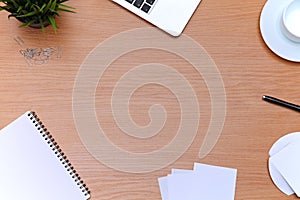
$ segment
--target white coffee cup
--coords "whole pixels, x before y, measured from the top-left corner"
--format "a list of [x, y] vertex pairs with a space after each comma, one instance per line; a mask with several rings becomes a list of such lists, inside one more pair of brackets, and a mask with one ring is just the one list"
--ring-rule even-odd
[[300, 0], [294, 0], [283, 10], [281, 23], [282, 25], [282, 31], [285, 36], [289, 39], [295, 42], [299, 42], [300, 44]]

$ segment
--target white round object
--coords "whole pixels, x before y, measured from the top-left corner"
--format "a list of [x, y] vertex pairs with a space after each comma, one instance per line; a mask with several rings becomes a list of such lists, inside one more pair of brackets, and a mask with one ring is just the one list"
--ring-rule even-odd
[[[300, 132], [295, 132], [286, 135], [277, 140], [272, 146], [269, 152], [270, 157], [271, 157], [277, 153], [290, 144], [294, 143], [295, 142], [299, 142], [300, 140]], [[269, 159], [268, 166], [269, 164], [269, 171], [271, 178], [273, 182], [279, 189], [279, 190], [288, 195], [294, 194], [294, 192], [293, 190], [282, 176], [278, 171], [272, 164]]]
[[[284, 12], [287, 8], [293, 1], [293, 0], [268, 0], [265, 5], [262, 11], [260, 18], [260, 28], [262, 36], [267, 46], [277, 55], [287, 60], [296, 62], [300, 62], [300, 42], [296, 42], [292, 40], [287, 36], [282, 27], [282, 23], [283, 17]], [[293, 20], [289, 20], [292, 16], [287, 16], [289, 23]], [[289, 30], [298, 34], [294, 29]], [[287, 25], [289, 28], [290, 26], [288, 23]]]

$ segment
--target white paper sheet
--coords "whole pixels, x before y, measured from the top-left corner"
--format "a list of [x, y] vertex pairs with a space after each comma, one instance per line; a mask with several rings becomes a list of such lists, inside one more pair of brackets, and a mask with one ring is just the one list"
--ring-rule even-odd
[[234, 200], [236, 184], [237, 170], [235, 169], [220, 167], [197, 163], [194, 163], [194, 170], [172, 169], [172, 173], [165, 177], [159, 178], [159, 183], [161, 191], [162, 200], [224, 200]]
[[270, 160], [271, 163], [278, 171], [297, 195], [299, 198], [300, 196], [300, 161], [299, 157], [300, 151], [300, 147], [299, 143], [294, 143], [290, 144], [284, 148], [279, 152], [271, 157]]

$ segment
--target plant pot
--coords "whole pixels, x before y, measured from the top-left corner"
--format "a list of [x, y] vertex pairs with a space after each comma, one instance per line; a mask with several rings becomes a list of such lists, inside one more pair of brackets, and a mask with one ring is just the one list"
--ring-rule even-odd
[[[28, 25], [28, 26], [32, 28], [41, 29], [42, 27], [40, 23], [35, 23]], [[16, 17], [17, 20], [24, 24], [25, 23], [28, 21], [30, 20], [28, 19], [29, 20], [22, 18], [18, 18]], [[50, 25], [50, 23], [48, 22], [43, 22], [43, 26], [46, 27]]]
[[[30, 24], [29, 27], [33, 28], [37, 28], [38, 29], [42, 28], [41, 24], [39, 23], [35, 24]], [[45, 22], [43, 23], [44, 27], [46, 27], [50, 25], [50, 23], [49, 22]]]

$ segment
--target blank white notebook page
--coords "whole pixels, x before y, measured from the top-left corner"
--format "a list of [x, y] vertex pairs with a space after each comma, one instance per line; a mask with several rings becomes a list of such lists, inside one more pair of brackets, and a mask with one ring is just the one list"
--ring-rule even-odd
[[0, 131], [0, 199], [7, 200], [85, 200], [89, 198], [89, 194], [86, 193], [84, 189], [80, 187], [70, 175], [71, 171], [68, 171], [58, 158], [54, 151], [50, 148], [45, 139], [39, 132], [28, 116], [29, 112], [27, 112], [9, 125]]

